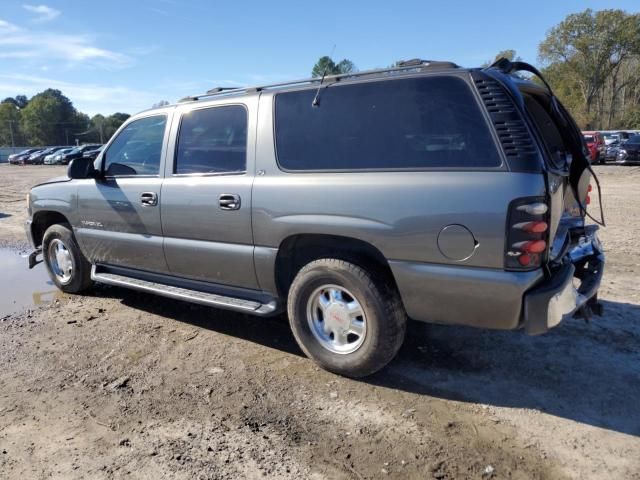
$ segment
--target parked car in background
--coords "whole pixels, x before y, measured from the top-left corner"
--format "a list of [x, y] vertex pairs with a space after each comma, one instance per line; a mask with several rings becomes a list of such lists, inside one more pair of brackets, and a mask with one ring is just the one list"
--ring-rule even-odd
[[40, 148], [29, 154], [22, 156], [20, 163], [24, 165], [29, 164], [31, 164], [31, 157], [34, 156], [34, 157], [44, 151], [48, 149], [45, 148]]
[[89, 150], [87, 150], [82, 154], [83, 158], [88, 158], [94, 160], [95, 160], [102, 150], [103, 150], [104, 146], [102, 145], [97, 148]]
[[72, 151], [76, 147], [71, 147], [67, 148], [64, 148], [46, 156], [44, 159], [44, 164], [53, 165], [59, 164], [63, 164], [62, 159], [63, 155]]
[[605, 143], [603, 138], [600, 132], [594, 131], [583, 131], [582, 133], [587, 146], [589, 151], [590, 157], [592, 163], [599, 163], [604, 156], [604, 151]]
[[640, 135], [634, 135], [627, 140], [619, 149], [617, 157], [616, 162], [620, 164], [635, 164], [640, 163]]
[[620, 137], [620, 143], [625, 143], [628, 139], [634, 135], [634, 133], [633, 132], [625, 131], [620, 131], [615, 133]]
[[606, 153], [606, 148], [610, 145], [615, 142], [619, 142], [621, 139], [621, 134], [618, 132], [613, 133], [609, 132], [605, 132], [607, 133], [602, 133], [602, 135], [604, 142], [605, 147], [605, 151]]
[[22, 162], [26, 164], [30, 164], [39, 165], [44, 164], [44, 160], [46, 156], [55, 152], [68, 147], [63, 146], [55, 146], [53, 147], [49, 147], [43, 150], [41, 150], [32, 154], [26, 159]]
[[11, 164], [18, 164], [22, 163], [23, 159], [26, 157], [39, 150], [39, 148], [30, 148], [14, 154], [8, 156], [8, 162]]
[[606, 146], [604, 158], [604, 163], [608, 162], [612, 162], [616, 161], [618, 154], [622, 144], [622, 140], [618, 140]]
[[77, 158], [81, 158], [86, 151], [99, 147], [101, 145], [93, 144], [88, 144], [75, 147], [70, 151], [63, 155], [61, 160], [63, 164], [67, 164], [71, 161]]

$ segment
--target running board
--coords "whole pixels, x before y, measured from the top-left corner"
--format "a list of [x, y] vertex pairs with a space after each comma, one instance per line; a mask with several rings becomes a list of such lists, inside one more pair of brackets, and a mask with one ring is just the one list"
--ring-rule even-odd
[[276, 311], [277, 305], [275, 299], [265, 304], [255, 301], [219, 295], [214, 293], [205, 292], [134, 278], [110, 272], [97, 272], [94, 264], [91, 271], [91, 279], [100, 283], [133, 289], [175, 299], [182, 300], [203, 305], [243, 312], [258, 315], [270, 315]]

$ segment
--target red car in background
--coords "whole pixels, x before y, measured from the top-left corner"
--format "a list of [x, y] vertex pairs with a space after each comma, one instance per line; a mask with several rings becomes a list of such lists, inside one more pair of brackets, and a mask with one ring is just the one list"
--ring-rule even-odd
[[605, 143], [604, 138], [600, 132], [594, 131], [583, 131], [582, 133], [586, 144], [589, 150], [590, 158], [592, 163], [599, 163], [604, 162], [604, 155]]

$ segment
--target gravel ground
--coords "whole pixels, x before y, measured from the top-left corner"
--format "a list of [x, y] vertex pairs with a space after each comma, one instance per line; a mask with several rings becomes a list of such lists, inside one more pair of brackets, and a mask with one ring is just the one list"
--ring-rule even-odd
[[[544, 336], [528, 337], [521, 332], [497, 332], [411, 323], [407, 339], [397, 359], [383, 371], [363, 381], [350, 380], [324, 372], [300, 354], [284, 318], [261, 319], [188, 304], [116, 288], [98, 287], [88, 296], [55, 295], [49, 303], [0, 318], [0, 478], [212, 478], [438, 478], [511, 478], [640, 479], [640, 281], [640, 255], [636, 247], [640, 232], [640, 167], [598, 166], [608, 227], [601, 232], [609, 260], [601, 291], [606, 314], [590, 323], [571, 319]], [[65, 172], [61, 167], [0, 165], [0, 246], [18, 251], [24, 248], [25, 195], [30, 185]], [[4, 291], [12, 276], [0, 280], [0, 291]]]

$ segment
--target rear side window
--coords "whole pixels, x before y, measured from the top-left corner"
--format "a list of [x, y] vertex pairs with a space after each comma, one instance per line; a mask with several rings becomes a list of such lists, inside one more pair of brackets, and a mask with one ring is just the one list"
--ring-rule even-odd
[[247, 112], [243, 106], [233, 105], [194, 110], [183, 115], [178, 137], [174, 173], [178, 174], [244, 172], [246, 168], [247, 122]]
[[470, 89], [463, 80], [455, 77], [433, 77], [425, 78], [393, 80], [323, 88], [320, 92], [320, 106], [312, 107], [316, 89], [278, 94], [275, 99], [275, 128], [278, 162], [284, 170], [327, 170], [457, 168], [484, 168], [501, 166], [501, 160], [486, 122]]
[[[550, 159], [554, 168], [565, 168], [568, 164], [568, 149], [563, 140], [562, 135], [558, 127], [543, 105], [535, 98], [531, 95], [525, 93], [523, 96], [526, 108], [538, 131], [550, 155]], [[594, 142], [596, 136], [590, 135], [583, 135], [585, 142], [590, 143]]]

